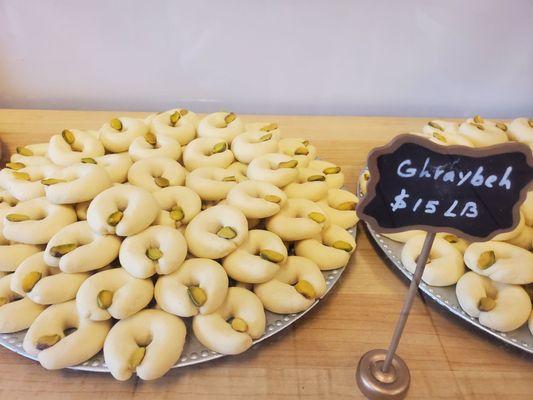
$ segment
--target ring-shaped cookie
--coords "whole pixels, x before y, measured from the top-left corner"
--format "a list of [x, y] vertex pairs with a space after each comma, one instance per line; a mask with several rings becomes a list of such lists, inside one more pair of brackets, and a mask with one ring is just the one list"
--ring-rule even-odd
[[321, 270], [328, 270], [340, 268], [346, 266], [350, 258], [351, 254], [355, 251], [356, 245], [355, 238], [348, 232], [340, 226], [332, 224], [318, 235], [314, 238], [300, 241], [295, 243], [295, 254], [309, 259], [316, 263]]
[[124, 152], [122, 153], [113, 153], [107, 154], [103, 156], [92, 159], [88, 159], [81, 161], [91, 163], [94, 161], [99, 165], [103, 166], [108, 173], [112, 181], [116, 183], [122, 183], [126, 181], [129, 168], [130, 168], [133, 163], [130, 156], [128, 152]]
[[11, 290], [11, 282], [14, 274], [10, 274], [0, 278], [0, 333], [11, 333], [20, 331], [29, 328], [32, 323], [45, 308], [45, 306], [34, 303], [27, 297], [21, 298], [19, 294]]
[[152, 157], [161, 157], [170, 158], [177, 161], [181, 156], [182, 152], [180, 143], [171, 137], [164, 135], [157, 135], [150, 133], [146, 135], [135, 138], [129, 147], [128, 153], [133, 161], [137, 161], [141, 159]]
[[197, 193], [187, 187], [179, 186], [174, 186], [161, 189], [152, 193], [160, 206], [160, 211], [158, 216], [154, 222], [155, 225], [162, 225], [174, 227], [179, 227], [190, 222], [201, 210], [202, 203], [200, 198]]
[[194, 170], [187, 175], [186, 180], [186, 186], [197, 193], [203, 201], [219, 201], [226, 198], [229, 191], [237, 185], [236, 177], [227, 170], [225, 169], [213, 167], [203, 167]]
[[287, 258], [287, 250], [281, 239], [273, 233], [265, 230], [250, 230], [246, 239], [237, 249], [223, 259], [223, 266], [229, 276], [234, 280], [245, 283], [262, 283], [271, 280], [279, 269], [279, 264], [284, 262]]
[[94, 321], [103, 321], [111, 318], [120, 319], [127, 318], [141, 310], [147, 306], [153, 298], [154, 288], [153, 282], [149, 279], [139, 279], [134, 277], [122, 268], [114, 268], [95, 273], [83, 282], [76, 296], [76, 304], [78, 313], [82, 318], [86, 318]]
[[58, 267], [64, 272], [69, 273], [77, 273], [91, 271], [102, 268], [108, 265], [118, 256], [121, 245], [121, 239], [114, 235], [102, 235], [93, 231], [87, 221], [79, 221], [66, 226], [59, 231], [51, 238], [46, 247], [44, 254], [44, 260], [49, 266]]
[[100, 234], [115, 234], [119, 236], [129, 236], [140, 232], [148, 227], [155, 219], [159, 213], [159, 206], [153, 195], [146, 190], [136, 186], [126, 184], [122, 184], [107, 189], [96, 196], [89, 206], [87, 213], [87, 220], [91, 228], [96, 232]]
[[501, 129], [495, 126], [485, 123], [465, 122], [459, 125], [459, 134], [468, 139], [476, 147], [490, 146], [507, 142], [508, 138], [505, 132]]
[[267, 219], [266, 224], [266, 228], [270, 231], [276, 233], [283, 241], [291, 241], [302, 240], [311, 238], [320, 233], [323, 229], [329, 225], [329, 220], [327, 216], [318, 204], [306, 199], [297, 199], [293, 198], [288, 200], [277, 214]]
[[199, 123], [197, 131], [199, 137], [211, 137], [224, 140], [229, 144], [238, 135], [244, 131], [244, 125], [241, 119], [235, 113], [217, 112], [208, 115], [202, 119]]
[[456, 292], [457, 298], [461, 307], [466, 313], [472, 317], [479, 318], [479, 322], [483, 325], [501, 332], [506, 332], [514, 330], [526, 323], [532, 310], [531, 300], [527, 293], [521, 286], [505, 284], [491, 281], [488, 277], [482, 276], [470, 271], [463, 275], [456, 284]]
[[137, 137], [145, 135], [149, 130], [147, 125], [142, 120], [128, 117], [122, 117], [118, 118], [115, 118], [104, 124], [100, 129], [98, 136], [103, 145], [108, 152], [119, 153], [128, 151], [131, 144]]
[[329, 189], [326, 197], [318, 202], [318, 204], [326, 214], [330, 220], [332, 224], [338, 225], [345, 229], [348, 229], [356, 225], [359, 220], [355, 210], [358, 200], [356, 195], [346, 190], [338, 189]]
[[57, 166], [50, 164], [45, 165], [37, 166], [30, 166], [17, 170], [5, 168], [0, 172], [0, 186], [6, 190], [15, 198], [19, 201], [27, 201], [36, 198], [45, 196], [45, 187], [42, 183], [43, 179], [59, 172], [60, 170]]
[[231, 287], [228, 291], [226, 298], [223, 304], [213, 313], [205, 315], [198, 315], [193, 318], [193, 330], [196, 337], [203, 345], [212, 350], [222, 354], [238, 354], [244, 352], [252, 345], [252, 341], [261, 337], [265, 331], [266, 319], [264, 309], [258, 297], [252, 292], [246, 289], [239, 287]]
[[0, 210], [7, 209], [8, 209], [16, 205], [19, 201], [8, 192], [5, 190], [0, 190]]
[[440, 120], [433, 120], [435, 121], [430, 121], [423, 127], [421, 135], [433, 142], [442, 145], [461, 145], [471, 147], [475, 146], [469, 139], [459, 133], [459, 123]]
[[135, 162], [130, 168], [128, 172], [128, 180], [130, 184], [140, 187], [151, 192], [170, 186], [180, 186], [184, 184], [185, 180], [186, 170], [176, 161], [170, 158], [146, 158]]
[[79, 316], [76, 307], [76, 302], [73, 300], [66, 302], [52, 305], [42, 312], [34, 321], [27, 332], [23, 344], [24, 350], [32, 356], [36, 357], [43, 367], [47, 369], [61, 369], [79, 364], [89, 359], [100, 351], [103, 347], [104, 341], [111, 327], [111, 321], [93, 321]]
[[278, 213], [285, 203], [287, 199], [286, 193], [271, 183], [260, 181], [248, 180], [240, 183], [233, 187], [227, 194], [227, 203], [241, 210], [247, 218], [257, 219], [270, 217]]
[[85, 273], [62, 273], [58, 268], [52, 267], [46, 264], [43, 257], [44, 251], [33, 255], [24, 260], [13, 274], [11, 282], [11, 290], [22, 296], [26, 296], [35, 303], [45, 305], [60, 303], [74, 299], [79, 288], [84, 280], [88, 278], [89, 274]]
[[533, 254], [527, 250], [504, 242], [489, 241], [483, 242], [473, 243], [469, 245], [464, 254], [464, 260], [466, 264], [470, 269], [479, 274], [488, 277], [494, 281], [509, 284], [527, 284], [533, 282]]
[[157, 135], [165, 135], [172, 138], [177, 141], [183, 146], [186, 145], [196, 137], [196, 128], [199, 122], [198, 118], [195, 113], [185, 109], [173, 109], [154, 115], [150, 121], [150, 131]]
[[37, 253], [42, 250], [37, 246], [28, 244], [16, 243], [11, 244], [4, 244], [0, 245], [0, 272], [8, 272], [15, 271], [20, 264], [26, 259], [33, 254]]
[[80, 163], [83, 158], [92, 158], [101, 156], [105, 154], [105, 149], [101, 142], [91, 134], [85, 131], [74, 129], [66, 129], [60, 134], [52, 136], [49, 143], [48, 152], [48, 156], [54, 164], [65, 166]]
[[247, 173], [247, 177], [252, 180], [265, 181], [281, 188], [295, 181], [298, 176], [298, 170], [295, 168], [300, 165], [297, 160], [285, 154], [271, 153], [253, 159], [248, 166]]
[[151, 276], [155, 274], [169, 274], [177, 270], [183, 262], [187, 254], [187, 243], [181, 232], [173, 228], [166, 226], [157, 225], [152, 226], [141, 232], [135, 235], [130, 236], [124, 240], [120, 249], [119, 256], [120, 262], [124, 269], [129, 272], [132, 276], [143, 279]]
[[[441, 287], [455, 284], [461, 276], [465, 273], [465, 269], [461, 252], [452, 244], [440, 237], [436, 237], [430, 252], [422, 278], [424, 282], [432, 286], [436, 286]], [[403, 265], [409, 272], [414, 273], [418, 259], [422, 249], [425, 239], [425, 234], [415, 236], [408, 240], [403, 247], [401, 253], [401, 260]]]
[[262, 127], [258, 128], [254, 125], [250, 130], [248, 125], [246, 131], [235, 137], [231, 143], [231, 149], [236, 159], [242, 163], [249, 164], [253, 159], [266, 154], [278, 152], [278, 145], [281, 135], [280, 131], [275, 124], [264, 124]]
[[226, 169], [226, 170], [230, 172], [231, 176], [235, 176], [236, 179], [238, 183], [248, 180], [247, 173], [247, 171], [248, 165], [237, 161], [229, 165]]
[[44, 186], [45, 194], [46, 198], [52, 203], [57, 204], [73, 204], [91, 200], [98, 194], [112, 185], [112, 181], [104, 167], [88, 163], [81, 163], [68, 166], [59, 171], [55, 172], [53, 176], [49, 176], [41, 182]]
[[307, 139], [299, 138], [284, 138], [279, 141], [279, 153], [285, 154], [297, 160], [298, 160], [298, 167], [307, 167], [310, 161], [316, 159], [317, 154], [317, 150], [315, 146], [311, 145]]
[[209, 314], [215, 311], [221, 305], [225, 298], [228, 290], [228, 277], [224, 269], [219, 263], [211, 259], [197, 258], [193, 258], [185, 261], [177, 271], [169, 275], [159, 277], [155, 286], [155, 299], [162, 310], [183, 317], [190, 317], [199, 314]]
[[520, 142], [529, 143], [533, 142], [533, 119], [521, 118], [516, 118], [509, 124], [506, 133], [511, 140], [515, 140]]
[[333, 163], [321, 160], [314, 159], [310, 161], [308, 165], [309, 169], [319, 172], [325, 175], [325, 180], [329, 188], [335, 188], [340, 189], [344, 184], [345, 178], [343, 173], [340, 167]]
[[278, 271], [272, 280], [254, 286], [254, 291], [261, 301], [266, 309], [272, 312], [282, 314], [297, 313], [306, 310], [318, 299], [324, 295], [327, 287], [323, 274], [314, 262], [306, 258], [298, 256], [289, 256], [285, 263], [281, 264]]
[[114, 378], [123, 381], [129, 379], [134, 371], [142, 380], [150, 380], [162, 377], [180, 358], [186, 338], [186, 326], [180, 318], [160, 310], [152, 309], [146, 309], [128, 318], [118, 321], [110, 331], [105, 341], [104, 348], [104, 357], [106, 364]]
[[213, 137], [203, 137], [192, 140], [186, 147], [183, 152], [183, 163], [187, 170], [192, 171], [198, 168], [205, 167], [212, 167], [227, 168], [234, 160], [234, 156], [226, 141]]
[[33, 244], [45, 244], [60, 230], [64, 227], [77, 221], [77, 217], [74, 208], [69, 205], [58, 205], [50, 203], [45, 197], [39, 197], [34, 199], [19, 203], [9, 211], [11, 212], [4, 216], [3, 225], [4, 223], [3, 233], [6, 239], [22, 243]]
[[246, 239], [248, 232], [248, 223], [244, 214], [238, 209], [232, 206], [224, 205], [217, 205], [201, 212], [188, 223], [185, 232], [185, 236], [190, 252], [197, 257], [215, 259], [223, 258], [236, 249]]
[[313, 201], [318, 201], [327, 196], [329, 187], [326, 181], [326, 174], [307, 168], [298, 168], [298, 175], [296, 180], [283, 188], [288, 198], [304, 198]]
[[11, 155], [10, 160], [13, 163], [21, 163], [27, 166], [38, 166], [42, 165], [51, 164], [52, 162], [47, 156], [49, 144], [48, 142], [44, 143], [39, 143], [29, 144], [25, 146], [17, 147], [16, 152]]

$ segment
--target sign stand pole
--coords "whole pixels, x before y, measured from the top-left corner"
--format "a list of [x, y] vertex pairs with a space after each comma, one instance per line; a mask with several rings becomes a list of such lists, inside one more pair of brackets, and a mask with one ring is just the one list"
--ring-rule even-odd
[[395, 354], [402, 334], [429, 256], [432, 245], [436, 234], [429, 232], [426, 236], [408, 292], [388, 350], [380, 349], [371, 350], [363, 355], [359, 362], [356, 374], [356, 381], [362, 393], [368, 398], [372, 400], [397, 399], [402, 399], [406, 396], [410, 383], [410, 374], [407, 365], [399, 356]]

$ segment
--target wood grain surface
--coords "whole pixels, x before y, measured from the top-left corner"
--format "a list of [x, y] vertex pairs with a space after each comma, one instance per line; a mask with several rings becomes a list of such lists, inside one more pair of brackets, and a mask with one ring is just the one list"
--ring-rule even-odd
[[[343, 277], [329, 295], [311, 312], [282, 333], [239, 356], [229, 357], [197, 366], [175, 369], [158, 381], [146, 382], [133, 378], [126, 382], [117, 382], [108, 374], [45, 370], [36, 363], [0, 347], [0, 399], [145, 399], [325, 399], [362, 399], [355, 384], [354, 373], [359, 357], [369, 349], [387, 347], [408, 286], [379, 256], [360, 227], [357, 249]], [[434, 304], [419, 297], [414, 305], [398, 351], [410, 367], [412, 382], [408, 399], [471, 399], [490, 400], [533, 399], [533, 358], [500, 344], [441, 310]], [[366, 117], [288, 116], [247, 116], [242, 117], [247, 121], [278, 121], [285, 136], [307, 137], [318, 148], [320, 157], [340, 165], [346, 174], [348, 188], [354, 191], [356, 177], [364, 163], [369, 150], [388, 141], [397, 133], [419, 130], [427, 119]], [[103, 122], [114, 116], [144, 116], [148, 113], [15, 110], [0, 110], [0, 137], [3, 142], [4, 159], [15, 146], [44, 140], [66, 128], [98, 129]]]

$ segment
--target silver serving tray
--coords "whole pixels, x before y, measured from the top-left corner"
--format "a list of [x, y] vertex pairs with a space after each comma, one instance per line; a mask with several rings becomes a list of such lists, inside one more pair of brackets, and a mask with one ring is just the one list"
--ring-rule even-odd
[[[224, 355], [208, 349], [200, 343], [192, 333], [190, 318], [184, 320], [187, 326], [187, 336], [185, 345], [180, 359], [172, 368], [184, 367], [217, 359], [223, 357]], [[275, 314], [266, 310], [266, 329], [264, 335], [260, 338], [254, 341], [252, 346], [280, 332], [302, 317], [318, 304], [321, 300], [316, 300], [308, 309], [296, 314]], [[33, 360], [37, 360], [37, 358], [26, 353], [22, 346], [26, 330], [18, 332], [0, 335], [0, 344], [10, 350], [25, 357]], [[105, 363], [102, 351], [89, 360], [77, 366], [69, 367], [69, 369], [96, 372], [109, 372]], [[327, 287], [323, 298], [327, 295], [340, 278], [345, 269], [345, 267], [333, 270], [323, 271]], [[356, 226], [348, 230], [356, 238]]]
[[[529, 330], [526, 322], [521, 328], [506, 333], [493, 330], [480, 324], [477, 318], [472, 317], [462, 310], [458, 301], [455, 290], [455, 285], [446, 287], [439, 287], [431, 286], [421, 281], [419, 286], [423, 293], [445, 309], [476, 328], [507, 344], [533, 355], [533, 336]], [[375, 231], [366, 223], [366, 227], [372, 238], [388, 260], [390, 264], [400, 271], [409, 281], [412, 279], [412, 273], [407, 270], [403, 265], [401, 261], [401, 251], [404, 243], [396, 242], [381, 235]], [[357, 196], [362, 199], [363, 196], [360, 191], [358, 181], [357, 188]], [[367, 169], [364, 169], [360, 175], [359, 180], [361, 179], [362, 173]]]

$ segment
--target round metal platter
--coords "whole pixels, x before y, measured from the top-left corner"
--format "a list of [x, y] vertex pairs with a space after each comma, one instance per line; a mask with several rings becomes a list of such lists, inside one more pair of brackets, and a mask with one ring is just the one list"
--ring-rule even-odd
[[[187, 326], [187, 339], [180, 360], [172, 367], [175, 368], [187, 366], [209, 361], [223, 357], [224, 355], [210, 350], [201, 344], [192, 333], [190, 319], [184, 319]], [[316, 300], [308, 309], [302, 312], [294, 314], [275, 314], [266, 310], [266, 329], [264, 335], [252, 343], [254, 345], [280, 332], [302, 317], [318, 304], [320, 300]], [[22, 346], [26, 330], [9, 334], [0, 334], [0, 344], [10, 350], [30, 359], [36, 360], [36, 358], [25, 352]], [[71, 367], [68, 369], [97, 372], [109, 372], [106, 366], [102, 352], [100, 352], [89, 360], [79, 365]], [[339, 280], [346, 267], [322, 272], [325, 278], [327, 287], [326, 292], [323, 297], [325, 297]], [[348, 230], [356, 238], [356, 226]]]
[[[419, 287], [426, 296], [430, 298], [446, 310], [482, 331], [503, 342], [533, 355], [533, 336], [529, 330], [527, 323], [518, 329], [506, 333], [493, 330], [480, 324], [478, 319], [470, 316], [460, 307], [455, 291], [455, 285], [446, 287], [439, 287], [431, 286], [421, 282]], [[401, 254], [403, 243], [396, 242], [376, 232], [366, 223], [366, 227], [370, 235], [380, 249], [391, 265], [397, 269], [408, 279], [412, 280], [412, 274], [403, 265], [401, 261]], [[363, 197], [360, 191], [359, 181], [357, 187], [357, 195], [359, 198]], [[363, 170], [358, 180], [361, 179]]]

